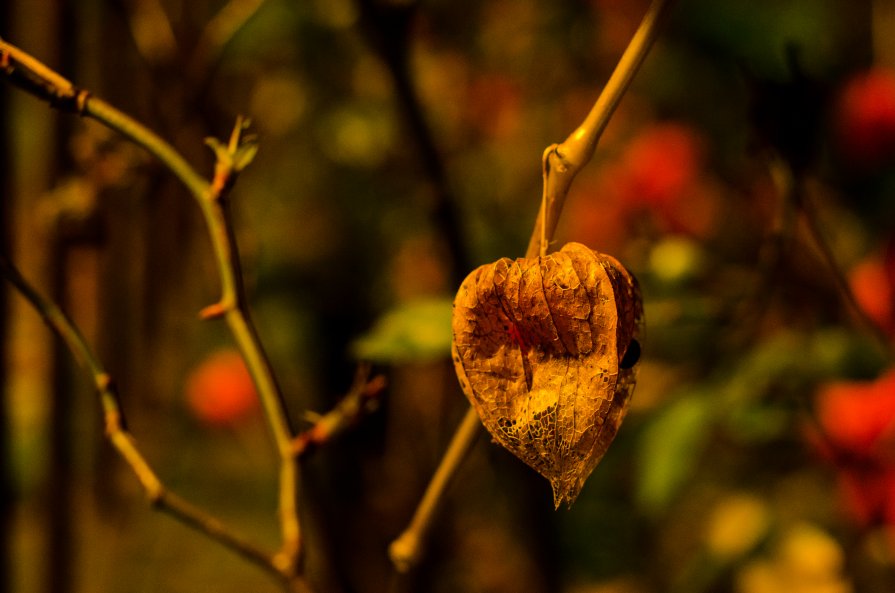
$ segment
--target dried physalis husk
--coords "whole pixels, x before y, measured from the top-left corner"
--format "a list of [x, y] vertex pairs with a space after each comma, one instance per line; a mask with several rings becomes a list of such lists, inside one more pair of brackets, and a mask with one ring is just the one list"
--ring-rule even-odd
[[557, 509], [563, 501], [571, 505], [617, 433], [635, 385], [635, 365], [640, 355], [638, 336], [642, 323], [642, 305], [637, 281], [616, 259], [572, 242], [558, 252], [542, 257], [512, 260], [507, 258], [477, 268], [464, 280], [455, 298], [452, 323], [454, 363], [461, 387], [494, 439], [550, 481]]

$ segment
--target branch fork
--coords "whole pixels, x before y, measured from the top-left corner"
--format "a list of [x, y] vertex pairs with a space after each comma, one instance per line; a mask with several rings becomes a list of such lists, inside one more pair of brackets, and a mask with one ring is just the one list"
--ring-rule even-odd
[[[152, 504], [258, 564], [298, 590], [309, 590], [300, 570], [302, 551], [297, 505], [297, 459], [317, 437], [294, 437], [278, 386], [247, 311], [233, 229], [226, 210], [226, 199], [239, 172], [251, 162], [257, 151], [257, 143], [244, 135], [249, 121], [239, 117], [227, 144], [211, 138], [207, 142], [217, 156], [211, 181], [198, 174], [176, 149], [142, 124], [70, 82], [28, 54], [0, 38], [0, 71], [8, 80], [60, 110], [92, 118], [116, 131], [154, 155], [181, 181], [197, 201], [206, 222], [221, 283], [221, 300], [201, 310], [200, 317], [225, 319], [257, 386], [280, 458], [279, 518], [282, 541], [279, 550], [272, 554], [232, 532], [217, 519], [166, 490], [126, 430], [115, 387], [73, 324], [54, 304], [42, 298], [0, 253], [0, 272], [33, 304], [92, 376], [102, 405], [109, 439], [139, 480]], [[550, 146], [543, 154], [544, 187], [542, 205], [526, 254], [527, 258], [545, 254], [573, 178], [591, 157], [602, 131], [657, 35], [657, 20], [667, 9], [670, 0], [654, 0], [607, 85], [584, 122], [564, 143]], [[419, 560], [435, 512], [450, 481], [481, 431], [476, 411], [469, 408], [406, 531], [389, 547], [392, 560], [399, 573], [411, 570]], [[372, 380], [363, 388], [374, 390]]]
[[63, 340], [92, 377], [102, 405], [107, 436], [137, 477], [152, 504], [259, 565], [298, 590], [307, 591], [308, 587], [301, 573], [302, 542], [297, 505], [298, 467], [292, 448], [293, 434], [285, 407], [270, 364], [250, 319], [242, 285], [236, 240], [226, 207], [226, 198], [237, 176], [252, 160], [257, 152], [257, 143], [245, 133], [249, 120], [239, 117], [227, 144], [214, 140], [207, 141], [216, 155], [215, 173], [210, 182], [197, 173], [177, 150], [147, 127], [109, 104], [81, 89], [24, 51], [0, 39], [0, 73], [14, 84], [59, 109], [95, 119], [143, 148], [161, 161], [192, 195], [203, 214], [211, 241], [221, 286], [221, 299], [200, 313], [203, 318], [224, 318], [257, 387], [280, 458], [278, 514], [282, 540], [279, 550], [273, 554], [239, 536], [214, 517], [166, 490], [124, 427], [125, 423], [112, 382], [75, 326], [56, 305], [42, 297], [1, 253], [0, 272], [41, 314], [47, 323]]
[[[591, 159], [599, 139], [634, 76], [643, 62], [657, 36], [661, 20], [669, 11], [671, 0], [653, 0], [644, 17], [602, 92], [582, 124], [561, 143], [548, 146], [542, 154], [543, 188], [541, 205], [525, 256], [531, 258], [546, 254], [572, 181], [581, 169]], [[409, 525], [401, 535], [392, 542], [388, 552], [397, 573], [408, 573], [420, 560], [436, 508], [442, 498], [448, 484], [479, 434], [481, 425], [476, 412], [470, 407], [463, 419], [424, 494]]]

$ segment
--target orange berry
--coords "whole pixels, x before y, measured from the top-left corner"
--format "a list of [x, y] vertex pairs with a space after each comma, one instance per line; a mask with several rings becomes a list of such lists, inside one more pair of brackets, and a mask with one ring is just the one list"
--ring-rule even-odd
[[817, 395], [817, 415], [822, 428], [836, 446], [853, 454], [867, 458], [876, 457], [881, 453], [880, 449], [895, 426], [895, 370], [891, 370], [873, 381], [843, 381], [830, 383], [822, 387]]
[[211, 426], [227, 426], [232, 425], [250, 416], [258, 406], [258, 399], [254, 384], [241, 356], [235, 350], [223, 350], [210, 355], [193, 370], [187, 379], [185, 389], [188, 405], [194, 416], [204, 424]]
[[895, 71], [880, 67], [875, 67], [856, 76], [847, 82], [843, 90], [836, 113], [836, 124], [842, 151], [845, 157], [857, 164], [872, 166], [895, 153]]
[[858, 263], [849, 273], [849, 284], [856, 301], [863, 311], [882, 329], [888, 331], [895, 329], [895, 308], [892, 303], [895, 298], [895, 292], [889, 278], [889, 272], [881, 259], [871, 258]]
[[664, 123], [655, 125], [643, 131], [630, 142], [622, 158], [622, 168], [629, 184], [629, 200], [655, 208], [662, 208], [671, 206], [680, 200], [688, 197], [688, 192], [698, 178], [702, 167], [701, 143], [694, 131], [687, 126], [675, 123]]

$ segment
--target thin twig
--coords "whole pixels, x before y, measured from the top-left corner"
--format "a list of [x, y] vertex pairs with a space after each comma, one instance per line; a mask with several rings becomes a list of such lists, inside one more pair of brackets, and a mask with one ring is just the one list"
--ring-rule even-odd
[[470, 407], [454, 435], [442, 460], [427, 488], [407, 528], [389, 547], [389, 556], [397, 571], [403, 573], [410, 571], [418, 562], [422, 554], [425, 538], [432, 520], [446, 489], [457, 470], [474, 444], [480, 432], [481, 424], [476, 411]]
[[296, 436], [293, 442], [293, 454], [298, 458], [302, 458], [317, 448], [331, 441], [355, 425], [361, 417], [375, 409], [379, 402], [379, 398], [386, 385], [385, 376], [379, 375], [370, 378], [370, 364], [360, 364], [356, 372], [354, 380], [346, 395], [327, 413], [316, 417], [312, 426]]
[[283, 399], [272, 369], [250, 317], [239, 265], [238, 249], [233, 226], [229, 220], [228, 195], [239, 172], [249, 164], [257, 151], [257, 146], [252, 139], [245, 138], [244, 133], [249, 123], [238, 117], [227, 145], [211, 138], [206, 140], [216, 155], [214, 178], [206, 195], [199, 200], [211, 238], [221, 256], [222, 295], [219, 301], [203, 310], [203, 319], [223, 316], [238, 346], [255, 383], [273, 435], [280, 459], [279, 506], [282, 546], [277, 558], [281, 570], [287, 573], [296, 573], [301, 555], [301, 539], [297, 505], [298, 468], [292, 449], [293, 430], [290, 424]]
[[292, 452], [292, 430], [281, 394], [270, 365], [250, 318], [242, 288], [236, 241], [227, 213], [226, 198], [239, 171], [250, 162], [256, 147], [242, 136], [247, 124], [240, 118], [227, 145], [209, 140], [217, 155], [214, 180], [209, 183], [168, 143], [142, 124], [109, 104], [76, 87], [63, 77], [22, 50], [0, 39], [0, 70], [11, 82], [60, 109], [93, 118], [144, 148], [163, 163], [185, 186], [197, 202], [203, 215], [211, 241], [221, 285], [221, 296], [217, 303], [203, 310], [203, 317], [224, 317], [257, 387], [280, 458], [280, 476], [279, 519], [283, 541], [280, 553], [275, 558], [277, 569], [285, 575], [297, 574], [301, 555], [301, 539], [297, 505], [298, 465]]
[[254, 543], [237, 534], [218, 519], [173, 493], [166, 488], [137, 447], [131, 435], [124, 427], [123, 415], [114, 383], [86, 342], [83, 336], [67, 315], [52, 302], [45, 298], [23, 277], [19, 271], [4, 255], [0, 253], [0, 273], [38, 312], [47, 324], [67, 346], [85, 372], [89, 374], [99, 397], [105, 421], [106, 434], [112, 445], [134, 473], [143, 488], [147, 498], [153, 506], [171, 515], [187, 525], [203, 533], [268, 571], [277, 572], [273, 562], [273, 555]]
[[[568, 191], [575, 176], [592, 157], [597, 143], [611, 116], [658, 35], [658, 26], [670, 6], [670, 0], [653, 0], [651, 5], [594, 106], [584, 121], [563, 143], [550, 146], [545, 150], [543, 158], [544, 185], [541, 209], [529, 242], [526, 257], [538, 257], [551, 240]], [[480, 432], [481, 424], [475, 411], [470, 407], [466, 413], [421, 500], [408, 527], [391, 545], [389, 549], [393, 564], [399, 573], [409, 572], [418, 562], [435, 513], [447, 487]]]
[[642, 21], [599, 97], [582, 124], [561, 143], [549, 146], [543, 153], [542, 162], [544, 182], [542, 211], [539, 215], [527, 249], [527, 257], [535, 257], [541, 250], [542, 237], [549, 241], [553, 234], [571, 184], [577, 174], [591, 158], [598, 142], [611, 117], [649, 51], [658, 34], [659, 25], [671, 5], [671, 0], [653, 0]]
[[847, 279], [819, 225], [813, 208], [809, 201], [809, 197], [804, 179], [797, 179], [792, 188], [795, 198], [796, 205], [801, 214], [810, 238], [817, 248], [833, 279], [839, 293], [856, 323], [871, 335], [883, 353], [889, 357], [892, 353], [892, 347], [888, 338], [880, 326], [871, 319], [857, 301]]
[[793, 179], [791, 170], [779, 156], [770, 153], [767, 159], [767, 172], [774, 187], [777, 198], [768, 234], [764, 237], [760, 246], [756, 268], [756, 278], [752, 285], [733, 302], [725, 318], [738, 320], [725, 336], [723, 348], [741, 348], [743, 344], [752, 341], [762, 326], [759, 322], [770, 305], [776, 283], [775, 276], [779, 275], [787, 247], [793, 239], [796, 220], [797, 208], [792, 190]]

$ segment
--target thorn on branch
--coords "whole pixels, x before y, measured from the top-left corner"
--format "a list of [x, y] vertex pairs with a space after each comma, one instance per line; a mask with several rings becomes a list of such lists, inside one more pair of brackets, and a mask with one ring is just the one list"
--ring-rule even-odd
[[95, 384], [99, 392], [104, 392], [109, 391], [113, 389], [113, 381], [110, 375], [105, 372], [100, 372], [95, 378]]
[[224, 316], [232, 307], [227, 305], [222, 301], [221, 301], [205, 307], [200, 311], [199, 316], [200, 320], [207, 320], [218, 319]]

